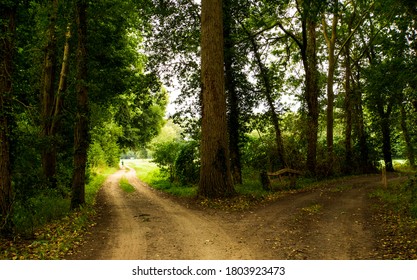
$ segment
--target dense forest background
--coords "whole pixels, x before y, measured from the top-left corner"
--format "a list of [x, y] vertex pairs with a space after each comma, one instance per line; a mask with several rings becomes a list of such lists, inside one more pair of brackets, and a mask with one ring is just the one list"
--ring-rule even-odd
[[[246, 178], [287, 167], [302, 171], [307, 177], [318, 178], [341, 175], [375, 172], [383, 165], [387, 171], [394, 171], [393, 159], [406, 159], [410, 167], [415, 165], [417, 89], [417, 6], [413, 0], [338, 0], [242, 0], [202, 1], [190, 0], [74, 0], [68, 1], [48, 0], [0, 0], [0, 229], [4, 235], [42, 223], [33, 217], [42, 217], [41, 208], [77, 209], [86, 202], [85, 187], [103, 166], [117, 166], [122, 153], [153, 158], [168, 175], [170, 181], [185, 185], [198, 185], [198, 194], [209, 198], [234, 195], [234, 185], [244, 184]], [[175, 101], [175, 113], [166, 115], [169, 98], [168, 87], [181, 91]], [[219, 24], [213, 26], [206, 24], [213, 15]]]

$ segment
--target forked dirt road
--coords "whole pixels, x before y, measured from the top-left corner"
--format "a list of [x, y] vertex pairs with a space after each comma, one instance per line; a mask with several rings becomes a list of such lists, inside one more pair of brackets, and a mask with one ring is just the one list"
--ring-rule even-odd
[[[377, 255], [374, 239], [374, 231], [371, 219], [372, 204], [368, 194], [380, 181], [380, 177], [375, 175], [358, 177], [312, 190], [286, 195], [274, 202], [246, 211], [226, 212], [221, 210], [203, 209], [194, 206], [190, 207], [171, 199], [147, 186], [138, 179], [134, 170], [127, 167], [110, 176], [100, 191], [98, 199], [98, 216], [97, 224], [87, 236], [86, 242], [69, 258], [73, 259], [170, 260], [192, 259], [196, 260], [221, 259], [374, 259]], [[124, 176], [135, 189], [134, 193], [126, 193], [119, 186], [119, 182]]]

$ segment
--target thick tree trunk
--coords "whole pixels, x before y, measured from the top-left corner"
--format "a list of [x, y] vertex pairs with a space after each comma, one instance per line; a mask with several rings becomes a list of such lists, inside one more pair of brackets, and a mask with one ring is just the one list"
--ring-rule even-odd
[[239, 148], [240, 140], [239, 133], [240, 129], [239, 116], [240, 111], [239, 108], [239, 101], [236, 86], [234, 63], [235, 49], [232, 37], [232, 21], [230, 17], [231, 11], [230, 0], [226, 0], [224, 3], [224, 9], [225, 13], [224, 18], [224, 54], [225, 76], [225, 85], [228, 103], [228, 123], [229, 145], [231, 164], [231, 171], [234, 184], [242, 184], [241, 160], [240, 147]]
[[319, 105], [318, 100], [319, 92], [318, 81], [317, 58], [316, 33], [316, 22], [310, 19], [308, 19], [306, 23], [306, 41], [307, 39], [306, 53], [304, 59], [304, 64], [306, 79], [305, 97], [307, 102], [308, 111], [307, 120], [307, 139], [308, 143], [307, 152], [307, 168], [311, 174], [316, 174], [317, 158], [316, 160], [317, 151], [318, 129]]
[[201, 162], [200, 179], [198, 193], [200, 196], [212, 198], [219, 197], [226, 197], [234, 194], [234, 189], [230, 169], [230, 160], [228, 142], [225, 89], [224, 72], [223, 33], [222, 4], [222, 0], [202, 0], [201, 21], [201, 33], [202, 101], [201, 150]]
[[56, 67], [57, 62], [56, 55], [56, 35], [55, 33], [57, 16], [58, 4], [58, 0], [50, 0], [51, 10], [48, 32], [48, 40], [45, 49], [45, 56], [44, 60], [40, 93], [41, 91], [41, 106], [42, 136], [45, 142], [41, 154], [43, 173], [45, 177], [51, 185], [52, 187], [56, 187], [56, 145], [54, 137], [55, 132], [53, 128], [53, 123], [55, 91], [54, 91]]
[[86, 0], [78, 0], [76, 6], [77, 31], [78, 35], [77, 58], [77, 82], [76, 86], [77, 102], [77, 108], [76, 123], [74, 131], [74, 169], [72, 183], [72, 190], [71, 209], [75, 209], [85, 203], [85, 181], [87, 157], [87, 152], [89, 145], [89, 111], [88, 100], [87, 77], [87, 52], [86, 48], [87, 32], [87, 20], [86, 16], [87, 2]]
[[12, 90], [12, 79], [14, 43], [14, 38], [16, 27], [15, 23], [16, 11], [15, 7], [6, 5], [0, 4], [0, 30], [1, 34], [0, 45], [0, 212], [0, 235], [11, 235], [13, 225], [11, 217], [12, 211], [13, 197], [11, 171], [10, 148], [10, 132], [9, 125], [11, 108]]

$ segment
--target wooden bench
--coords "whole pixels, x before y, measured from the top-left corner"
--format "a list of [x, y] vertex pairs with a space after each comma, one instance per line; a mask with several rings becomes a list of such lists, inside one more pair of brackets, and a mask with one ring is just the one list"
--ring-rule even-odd
[[264, 189], [272, 190], [271, 189], [271, 182], [273, 182], [279, 180], [280, 182], [285, 178], [289, 178], [290, 180], [290, 187], [295, 187], [296, 183], [296, 180], [298, 176], [302, 175], [302, 172], [300, 171], [289, 168], [285, 168], [274, 172], [268, 172], [265, 174], [261, 175], [262, 179], [261, 179]]
[[302, 175], [302, 172], [289, 168], [285, 168], [275, 172], [268, 172], [267, 174], [271, 181], [275, 180], [272, 178], [277, 177], [280, 182], [283, 179], [281, 178], [290, 177], [288, 178], [294, 177], [296, 178], [297, 176]]

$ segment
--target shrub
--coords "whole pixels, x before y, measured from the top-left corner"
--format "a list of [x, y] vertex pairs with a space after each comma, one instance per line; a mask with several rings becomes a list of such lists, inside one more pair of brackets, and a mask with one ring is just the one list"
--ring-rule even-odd
[[185, 185], [189, 184], [193, 184], [197, 183], [199, 179], [200, 159], [199, 157], [198, 142], [194, 141], [188, 141], [190, 142], [185, 142], [181, 145], [175, 160], [175, 170], [176, 176], [180, 182], [180, 183]]
[[176, 158], [181, 146], [181, 142], [177, 140], [171, 140], [169, 141], [156, 143], [153, 148], [153, 158], [152, 162], [155, 162], [162, 172], [169, 175], [169, 179], [172, 183], [175, 179], [175, 171], [174, 166]]

